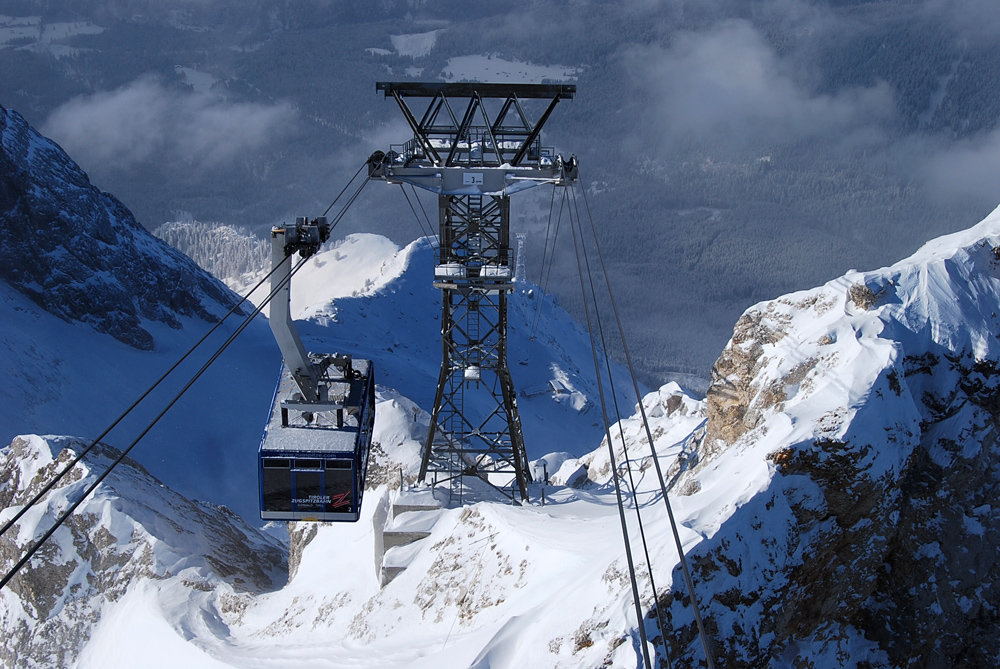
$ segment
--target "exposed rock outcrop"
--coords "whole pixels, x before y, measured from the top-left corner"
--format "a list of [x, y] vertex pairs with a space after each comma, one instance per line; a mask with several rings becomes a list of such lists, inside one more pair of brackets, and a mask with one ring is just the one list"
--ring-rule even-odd
[[[231, 608], [243, 593], [256, 593], [282, 585], [287, 574], [284, 549], [274, 540], [253, 529], [228, 509], [189, 500], [163, 486], [135, 461], [125, 458], [19, 573], [0, 593], [0, 665], [10, 667], [70, 666], [103, 615], [104, 608], [152, 579], [162, 591], [179, 588], [174, 597], [218, 597], [216, 604], [208, 603], [205, 608]], [[69, 437], [19, 437], [0, 453], [0, 520], [6, 522], [87, 445]], [[110, 446], [99, 445], [50, 492], [46, 499], [0, 539], [0, 560], [5, 574], [36, 539], [120, 454]]]

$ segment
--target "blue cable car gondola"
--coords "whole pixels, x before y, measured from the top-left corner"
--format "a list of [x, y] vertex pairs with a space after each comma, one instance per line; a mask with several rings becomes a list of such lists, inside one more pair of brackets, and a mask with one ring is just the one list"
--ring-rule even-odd
[[259, 451], [259, 484], [261, 519], [277, 520], [357, 521], [361, 507], [374, 421], [374, 377], [371, 361], [335, 356], [340, 365], [330, 365], [338, 372], [328, 377], [329, 401], [322, 403], [309, 403], [305, 408], [290, 374], [284, 366], [272, 405], [271, 415]]
[[285, 363], [272, 401], [271, 414], [260, 446], [258, 468], [261, 519], [271, 520], [356, 521], [360, 513], [375, 416], [375, 393], [373, 363], [367, 360], [354, 360], [351, 355], [307, 354], [291, 317], [290, 309], [291, 257], [297, 251], [304, 259], [313, 255], [328, 238], [330, 229], [324, 216], [311, 221], [299, 217], [295, 224], [272, 228], [272, 265], [269, 321]]

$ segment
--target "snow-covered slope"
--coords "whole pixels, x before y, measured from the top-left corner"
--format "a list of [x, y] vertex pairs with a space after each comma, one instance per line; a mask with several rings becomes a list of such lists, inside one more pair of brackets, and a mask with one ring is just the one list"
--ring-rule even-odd
[[[68, 323], [43, 310], [18, 292], [0, 281], [0, 427], [0, 437], [8, 443], [16, 434], [72, 434], [93, 440], [117, 418], [212, 326], [197, 319], [181, 319], [186, 326], [178, 331], [154, 322], [146, 328], [157, 340], [156, 351], [141, 351], [77, 323]], [[257, 517], [256, 452], [281, 359], [266, 322], [253, 323], [130, 453], [170, 487], [187, 496], [226, 505], [249, 520]], [[130, 415], [104, 439], [106, 443], [124, 450], [145, 428], [234, 330], [239, 322], [225, 324]]]
[[[708, 398], [700, 402], [669, 386], [643, 399], [672, 488], [674, 505], [719, 666], [993, 666], [997, 657], [995, 563], [1000, 534], [993, 501], [998, 491], [995, 315], [1000, 309], [1000, 211], [966, 233], [936, 240], [905, 262], [874, 272], [850, 274], [825, 286], [757, 305], [745, 314], [717, 365]], [[378, 497], [395, 494], [384, 489], [372, 495], [360, 524], [293, 531], [296, 572], [285, 589], [260, 596], [247, 595], [240, 614], [225, 618], [230, 636], [198, 637], [206, 663], [339, 666], [635, 667], [637, 640], [625, 570], [604, 451], [581, 457], [593, 482], [578, 488], [546, 486], [546, 504], [519, 508], [485, 502], [441, 512], [427, 539], [413, 546], [406, 570], [381, 589], [371, 553], [382, 521]], [[632, 418], [612, 433], [621, 456], [626, 445], [643, 514], [674, 666], [699, 666], [700, 648], [638, 423]], [[406, 424], [413, 407], [382, 401], [378, 420], [397, 428]], [[641, 556], [638, 562], [646, 612], [654, 605]], [[651, 612], [643, 622], [654, 641], [661, 639]]]
[[[6, 592], [4, 630], [21, 630], [6, 644], [19, 662], [51, 652], [50, 638], [60, 641], [63, 664], [106, 669], [136, 666], [137, 653], [152, 666], [224, 667], [461, 666], [534, 667], [635, 666], [635, 648], [629, 630], [634, 627], [612, 493], [606, 486], [579, 490], [548, 486], [545, 506], [516, 507], [488, 502], [444, 510], [407, 570], [385, 588], [380, 588], [374, 541], [381, 526], [375, 523], [382, 500], [396, 494], [383, 485], [367, 496], [361, 520], [354, 524], [292, 526], [291, 582], [263, 593], [255, 582], [242, 584], [225, 569], [239, 564], [238, 576], [246, 581], [272, 564], [268, 551], [255, 557], [266, 564], [244, 561], [245, 544], [269, 545], [224, 511], [186, 502], [148, 479], [131, 466], [100, 489], [73, 530], [80, 536], [58, 534], [59, 547], [31, 577], [51, 581], [52, 599], [67, 603], [61, 607], [35, 607], [32, 593], [15, 589]], [[25, 470], [10, 479], [23, 489], [39, 470], [51, 474], [51, 453], [69, 444], [66, 439], [24, 437], [7, 449], [6, 467]], [[411, 407], [385, 396], [378, 406], [378, 440], [412, 422]], [[670, 411], [698, 405], [669, 390], [647, 396], [647, 407], [662, 424]], [[109, 582], [106, 588], [72, 589], [90, 569]], [[37, 513], [18, 541], [47, 526], [46, 515]], [[92, 543], [111, 556], [90, 560]], [[152, 529], [135, 528], [131, 543], [125, 538], [137, 519]], [[650, 526], [657, 534], [667, 531], [660, 520]], [[52, 506], [59, 506], [69, 491], [61, 491]], [[11, 504], [24, 500], [21, 491]]]
[[[183, 651], [190, 666], [260, 665], [286, 666], [307, 660], [323, 666], [339, 666], [350, 659], [383, 666], [417, 658], [407, 643], [400, 647], [399, 630], [408, 635], [414, 611], [404, 610], [387, 632], [387, 646], [372, 655], [367, 609], [377, 606], [379, 587], [372, 516], [389, 493], [386, 482], [398, 486], [398, 464], [414, 473], [420, 440], [426, 432], [428, 416], [406, 394], [431, 397], [439, 363], [438, 292], [429, 285], [434, 254], [424, 240], [400, 250], [381, 237], [357, 234], [318, 255], [295, 280], [296, 306], [311, 319], [301, 324], [311, 348], [339, 348], [375, 358], [381, 380], [376, 427], [376, 459], [368, 481], [380, 487], [366, 499], [365, 516], [358, 524], [323, 528], [306, 547], [294, 548], [295, 588], [280, 590], [263, 599], [251, 593], [228, 598], [217, 593], [178, 604], [175, 594], [164, 597], [156, 580], [138, 579], [121, 599], [90, 611], [97, 624], [78, 658], [82, 666], [133, 666], [136, 647], [129, 643], [116, 645], [110, 640], [151, 635], [155, 644], [177, 651], [162, 634], [169, 629], [192, 642]], [[576, 369], [574, 359], [589, 360], [586, 334], [549, 300], [544, 304], [535, 341], [527, 340], [537, 301], [524, 295], [512, 310], [512, 339], [525, 363], [513, 370], [519, 385], [525, 372], [533, 372], [539, 381], [561, 378], [560, 390], [533, 391], [521, 401], [530, 450], [540, 454], [560, 450], [552, 462], [585, 454], [599, 440], [590, 374]], [[557, 557], [579, 552], [592, 535], [577, 536], [589, 517], [599, 538], [585, 560], [590, 570], [598, 569], [588, 588], [609, 589], [599, 576], [618, 555], [617, 543], [599, 537], [616, 529], [608, 490], [584, 493], [602, 502], [559, 514], [528, 515], [528, 528], [510, 532], [496, 558], [510, 565], [508, 550], [526, 551], [531, 544], [542, 557], [538, 569], [554, 585], [529, 599], [540, 603], [553, 594], [575, 591], [579, 577], [565, 572]], [[462, 539], [449, 556], [483, 549], [483, 538], [469, 535], [467, 519], [511, 517], [516, 524], [525, 516], [512, 508], [488, 504], [476, 511], [452, 510], [441, 522], [445, 536], [460, 532]], [[521, 566], [509, 570], [503, 580], [493, 578], [494, 567], [488, 562], [476, 572], [484, 588], [495, 586], [520, 608], [516, 595], [532, 578]], [[420, 648], [425, 655], [450, 638], [444, 621], [454, 595], [438, 598], [435, 631]], [[466, 637], [469, 625], [502, 626], [511, 607], [487, 608], [488, 618], [481, 618], [470, 602], [469, 620], [456, 631]], [[550, 555], [534, 537], [545, 535], [548, 519], [565, 515], [564, 525], [545, 541], [556, 552]], [[552, 488], [546, 508], [557, 509], [560, 493]], [[209, 530], [191, 518], [185, 527], [197, 534]], [[482, 650], [477, 644], [464, 644], [459, 657]], [[600, 645], [589, 654], [603, 657], [609, 648]], [[352, 625], [355, 630], [347, 637], [339, 621]], [[490, 641], [481, 630], [474, 635], [482, 645]], [[545, 608], [555, 617], [560, 607], [551, 602]], [[191, 625], [190, 620], [219, 621], [208, 625]], [[299, 301], [303, 296], [318, 303], [304, 307]], [[364, 638], [361, 650], [351, 638]], [[515, 565], [529, 565], [523, 554]], [[618, 370], [620, 387], [628, 387]], [[490, 519], [489, 534], [498, 534]], [[612, 585], [613, 601], [621, 596]], [[570, 640], [575, 628], [564, 630]]]
[[[319, 351], [338, 350], [375, 361], [377, 384], [396, 390], [427, 411], [431, 410], [441, 363], [440, 303], [441, 291], [432, 286], [434, 253], [429, 239], [416, 240], [402, 249], [380, 235], [354, 234], [333, 243], [309, 260], [292, 282], [292, 310], [308, 349]], [[590, 450], [603, 433], [597, 389], [588, 335], [551, 297], [537, 298], [537, 289], [525, 284], [508, 299], [508, 337], [509, 359], [530, 459], [553, 451], [567, 451], [578, 457]], [[614, 384], [620, 406], [628, 411], [636, 402], [631, 382], [621, 367], [615, 367]], [[471, 392], [465, 401], [475, 401]]]

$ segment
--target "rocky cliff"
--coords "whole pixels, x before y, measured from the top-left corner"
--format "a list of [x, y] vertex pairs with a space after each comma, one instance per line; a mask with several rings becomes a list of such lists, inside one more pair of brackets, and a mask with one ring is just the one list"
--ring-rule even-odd
[[[717, 665], [732, 667], [792, 666], [995, 667], [1000, 656], [998, 561], [1000, 545], [1000, 449], [996, 440], [1000, 413], [1000, 209], [971, 230], [932, 241], [911, 258], [879, 271], [849, 274], [822, 287], [760, 304], [745, 312], [715, 367], [705, 403], [706, 427], [680, 464], [679, 493], [710, 499], [727, 486], [731, 515], [708, 534], [692, 555], [704, 609], [716, 641]], [[675, 594], [661, 601], [679, 633], [671, 645], [682, 666], [699, 666], [693, 623], [676, 577]]]
[[84, 172], [55, 143], [39, 135], [18, 113], [0, 107], [0, 262], [0, 278], [50, 312], [66, 320], [83, 322], [133, 347], [149, 351], [154, 345], [153, 337], [142, 323], [151, 321], [164, 323], [173, 328], [181, 327], [181, 317], [190, 316], [213, 321], [237, 300], [225, 287], [176, 250], [149, 234], [119, 200], [93, 186]]
[[[8, 667], [39, 667], [70, 666], [98, 628], [106, 613], [130, 593], [153, 587], [164, 597], [199, 604], [205, 612], [226, 612], [244, 593], [256, 593], [281, 585], [286, 577], [285, 551], [277, 542], [255, 530], [226, 508], [191, 501], [163, 486], [136, 462], [127, 457], [53, 536], [33, 561], [0, 592], [0, 665]], [[25, 436], [0, 451], [0, 521], [5, 522], [86, 445], [72, 438]], [[0, 555], [6, 572], [40, 534], [48, 529], [56, 516], [109, 466], [120, 452], [101, 445], [73, 469], [47, 497], [0, 540]]]

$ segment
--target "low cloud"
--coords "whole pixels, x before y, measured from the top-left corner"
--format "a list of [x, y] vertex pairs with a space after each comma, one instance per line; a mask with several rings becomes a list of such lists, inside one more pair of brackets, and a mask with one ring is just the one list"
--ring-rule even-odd
[[792, 64], [783, 61], [746, 20], [728, 20], [705, 32], [683, 32], [675, 35], [669, 48], [658, 46], [633, 47], [624, 53], [627, 70], [635, 74], [636, 85], [648, 89], [653, 112], [652, 124], [662, 129], [664, 139], [669, 143], [714, 137], [729, 142], [744, 143], [793, 141], [824, 135], [848, 137], [858, 133], [869, 134], [876, 124], [894, 112], [892, 94], [888, 85], [844, 90], [834, 95], [815, 94], [796, 77]]
[[979, 138], [953, 143], [910, 160], [910, 172], [916, 171], [916, 176], [921, 179], [930, 194], [940, 200], [949, 201], [971, 197], [981, 201], [994, 204], [1000, 201], [1000, 129]]
[[191, 168], [211, 168], [228, 163], [241, 156], [266, 149], [291, 131], [295, 122], [295, 112], [286, 104], [267, 105], [231, 102], [212, 92], [177, 91], [164, 86], [155, 78], [147, 75], [118, 90], [74, 98], [58, 108], [50, 115], [43, 128], [44, 132], [62, 145], [71, 155], [89, 168], [111, 166], [122, 168], [154, 160]]
[[993, 0], [925, 0], [921, 9], [924, 19], [950, 25], [962, 39], [975, 41], [984, 39], [995, 40], [1000, 37], [1000, 4]]

